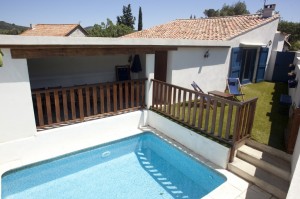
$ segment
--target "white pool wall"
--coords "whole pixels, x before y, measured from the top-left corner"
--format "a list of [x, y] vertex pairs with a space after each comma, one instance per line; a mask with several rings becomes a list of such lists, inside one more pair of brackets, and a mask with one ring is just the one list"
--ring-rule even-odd
[[230, 149], [218, 143], [198, 134], [193, 131], [186, 128], [152, 111], [148, 111], [147, 116], [147, 124], [152, 127], [157, 129], [159, 131], [190, 149], [200, 155], [219, 166], [225, 169], [227, 165], [229, 158], [230, 153]]
[[144, 118], [144, 111], [137, 111], [129, 113], [85, 122], [43, 131], [39, 132], [34, 136], [27, 138], [1, 144], [0, 145], [0, 175], [4, 172], [8, 170], [39, 161], [44, 160], [75, 151], [123, 138], [143, 132], [138, 128], [145, 125], [143, 118]]
[[229, 149], [224, 146], [179, 125], [151, 111], [137, 111], [124, 114], [71, 125], [47, 130], [39, 132], [35, 135], [27, 138], [0, 144], [0, 174], [8, 170], [36, 162], [44, 160], [75, 151], [112, 141], [123, 138], [143, 132], [142, 127], [148, 125], [173, 139], [212, 162], [220, 167], [225, 168], [229, 157]]

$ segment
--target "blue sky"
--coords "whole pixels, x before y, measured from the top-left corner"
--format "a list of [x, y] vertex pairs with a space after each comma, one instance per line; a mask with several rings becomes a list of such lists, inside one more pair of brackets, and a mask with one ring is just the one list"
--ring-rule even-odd
[[[189, 18], [191, 14], [195, 15], [197, 17], [204, 17], [203, 12], [204, 10], [209, 8], [220, 9], [224, 3], [225, 3], [230, 5], [238, 1], [236, 0], [159, 0], [105, 0], [91, 0], [87, 1], [77, 0], [50, 0], [46, 1], [40, 0], [28, 0], [24, 1], [20, 0], [3, 0], [1, 3], [0, 20], [19, 25], [29, 26], [30, 24], [45, 23], [79, 23], [84, 27], [93, 25], [96, 23], [106, 22], [106, 18], [110, 18], [115, 24], [117, 15], [122, 15], [122, 9], [123, 5], [131, 4], [133, 15], [137, 17], [139, 6], [142, 6], [144, 29], [160, 24], [168, 22], [176, 19]], [[280, 13], [282, 19], [296, 22], [300, 22], [300, 14], [299, 10], [300, 4], [300, 0], [268, 0], [267, 3], [276, 3], [276, 8]], [[263, 0], [245, 0], [248, 10], [252, 13], [254, 13], [263, 6]]]

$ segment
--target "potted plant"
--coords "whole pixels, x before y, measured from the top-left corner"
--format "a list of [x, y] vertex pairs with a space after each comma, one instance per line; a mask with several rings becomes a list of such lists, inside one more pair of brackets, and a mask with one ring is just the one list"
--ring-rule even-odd
[[295, 79], [296, 78], [296, 74], [293, 70], [292, 72], [289, 72], [288, 75], [288, 79], [291, 80]]
[[294, 70], [295, 70], [295, 65], [293, 64], [289, 64], [289, 70], [290, 72]]
[[289, 88], [293, 88], [297, 87], [298, 81], [294, 79], [292, 80], [288, 80], [288, 86]]

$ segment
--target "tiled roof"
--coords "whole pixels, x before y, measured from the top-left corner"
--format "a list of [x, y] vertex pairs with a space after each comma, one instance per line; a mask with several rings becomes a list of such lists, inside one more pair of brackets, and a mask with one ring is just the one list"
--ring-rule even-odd
[[238, 15], [240, 16], [216, 17], [211, 18], [189, 19], [181, 19], [173, 21], [147, 29], [133, 33], [123, 36], [123, 38], [157, 38], [180, 39], [208, 40], [230, 40], [235, 37], [272, 21], [279, 18], [279, 15], [275, 15], [271, 17], [267, 18], [262, 18], [261, 15]]
[[68, 36], [69, 32], [70, 33], [77, 28], [78, 28], [82, 29], [80, 25], [78, 24], [38, 24], [34, 26], [33, 25], [32, 29], [29, 29], [20, 34], [23, 36]]

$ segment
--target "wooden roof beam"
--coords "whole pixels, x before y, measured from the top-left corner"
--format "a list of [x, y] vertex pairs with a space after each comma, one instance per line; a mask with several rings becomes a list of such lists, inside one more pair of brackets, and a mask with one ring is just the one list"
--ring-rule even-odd
[[11, 49], [11, 52], [12, 58], [43, 58], [47, 57], [68, 56], [91, 56], [104, 55], [127, 54], [153, 54], [157, 51], [177, 50], [177, 47], [142, 47], [136, 48], [132, 47], [122, 48], [124, 47], [120, 48], [19, 48], [15, 48]]

